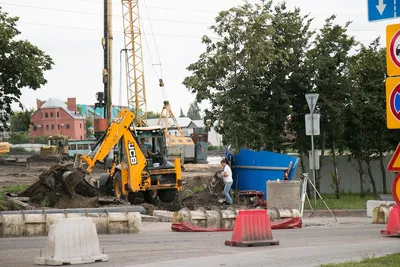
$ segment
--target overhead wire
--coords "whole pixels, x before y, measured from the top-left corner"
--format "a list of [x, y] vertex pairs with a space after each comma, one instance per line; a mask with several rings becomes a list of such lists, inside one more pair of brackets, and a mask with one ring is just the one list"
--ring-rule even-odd
[[[147, 44], [149, 55], [150, 53], [150, 58], [152, 67], [161, 85], [161, 81], [163, 81], [163, 68], [159, 51], [157, 41], [155, 37], [154, 29], [153, 26], [152, 21], [150, 17], [150, 14], [147, 7], [146, 0], [144, 3], [147, 16], [149, 19], [150, 31], [153, 38], [156, 53], [158, 61], [158, 64], [154, 63], [152, 60], [151, 52], [148, 40], [147, 39], [145, 40]], [[161, 86], [162, 96], [163, 94], [163, 100], [165, 101], [167, 97], [166, 98], [166, 93], [164, 89], [164, 86]], [[159, 76], [157, 71], [156, 66], [159, 66], [160, 70], [160, 74]]]
[[[24, 5], [20, 4], [0, 2], [0, 5], [7, 5], [27, 8], [38, 9], [52, 11], [71, 13], [89, 15], [96, 15], [103, 16], [103, 14], [102, 13], [82, 11], [71, 10], [52, 8], [40, 6]], [[193, 24], [206, 25], [210, 25], [210, 23], [206, 22], [197, 21], [179, 20], [164, 19], [156, 18], [152, 18], [151, 20], [154, 21], [160, 21], [165, 22], [178, 23], [183, 24], [181, 23]], [[350, 27], [349, 31], [356, 32], [383, 32], [383, 30], [367, 29], [351, 29]], [[146, 9], [151, 8], [167, 9], [176, 10], [187, 11], [189, 10], [183, 9], [168, 8], [160, 7], [152, 7], [148, 6], [145, 4], [146, 5]], [[150, 17], [142, 17], [142, 19], [150, 21]], [[86, 0], [85, 1], [97, 3], [102, 3], [102, 2]], [[114, 17], [123, 17], [119, 14], [113, 14]], [[362, 15], [360, 14], [344, 14], [347, 15]], [[83, 1], [85, 0], [81, 0], [79, 1]], [[197, 10], [193, 10], [191, 11], [195, 11]], [[113, 3], [116, 4], [118, 3]]]
[[151, 32], [155, 46], [155, 51], [156, 49], [157, 56], [160, 66], [160, 78], [163, 78], [162, 71], [162, 67], [161, 60], [160, 56], [157, 42], [154, 34], [154, 30], [152, 24], [152, 19], [151, 21], [147, 6], [146, 1], [144, 1], [145, 5], [145, 8], [147, 16], [149, 19], [149, 23], [151, 31]]

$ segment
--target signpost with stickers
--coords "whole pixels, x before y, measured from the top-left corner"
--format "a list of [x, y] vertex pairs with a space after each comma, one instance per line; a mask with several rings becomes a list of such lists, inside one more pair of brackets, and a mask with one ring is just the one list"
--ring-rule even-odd
[[[386, 29], [386, 47], [387, 69], [388, 78], [386, 80], [386, 111], [387, 125], [388, 129], [400, 129], [400, 24], [395, 24], [391, 25], [388, 25]], [[381, 235], [396, 236], [400, 237], [400, 160], [400, 144], [399, 144], [388, 166], [388, 171], [397, 173], [392, 184], [392, 193], [395, 203], [390, 212], [386, 229], [381, 231]]]

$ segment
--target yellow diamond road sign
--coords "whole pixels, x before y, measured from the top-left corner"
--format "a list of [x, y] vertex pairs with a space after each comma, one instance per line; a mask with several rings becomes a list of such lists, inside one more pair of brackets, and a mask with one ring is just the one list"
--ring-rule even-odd
[[391, 25], [386, 26], [386, 47], [387, 67], [387, 72], [388, 76], [396, 76], [400, 75], [400, 24], [395, 24]]

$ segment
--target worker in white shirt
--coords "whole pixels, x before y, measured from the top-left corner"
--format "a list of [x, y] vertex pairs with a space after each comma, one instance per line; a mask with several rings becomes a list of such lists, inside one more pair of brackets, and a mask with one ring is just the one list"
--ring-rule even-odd
[[221, 164], [223, 168], [222, 176], [225, 183], [224, 192], [224, 194], [227, 200], [227, 202], [229, 205], [233, 204], [233, 201], [230, 195], [230, 190], [233, 183], [232, 174], [231, 168], [230, 168], [225, 159], [224, 158], [221, 162]]

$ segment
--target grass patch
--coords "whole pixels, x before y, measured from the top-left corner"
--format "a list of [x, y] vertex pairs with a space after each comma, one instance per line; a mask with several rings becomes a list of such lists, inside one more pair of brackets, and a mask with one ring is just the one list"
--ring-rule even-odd
[[16, 185], [14, 186], [5, 186], [2, 190], [3, 193], [13, 193], [18, 194], [26, 190], [29, 186], [30, 185]]
[[[375, 199], [372, 194], [366, 194], [365, 198], [360, 198], [359, 194], [342, 193], [340, 199], [336, 199], [335, 194], [321, 194], [330, 209], [342, 210], [345, 209], [366, 209], [366, 204], [368, 200], [373, 200]], [[322, 200], [320, 200], [317, 193], [317, 209], [321, 209], [325, 210], [327, 209]], [[305, 200], [304, 209], [310, 209], [310, 207], [307, 200]], [[314, 209], [314, 203], [313, 194], [311, 194], [310, 199], [311, 203]]]
[[400, 264], [400, 253], [397, 253], [385, 256], [376, 258], [367, 258], [359, 262], [350, 262], [335, 264], [320, 265], [320, 267], [398, 267]]

